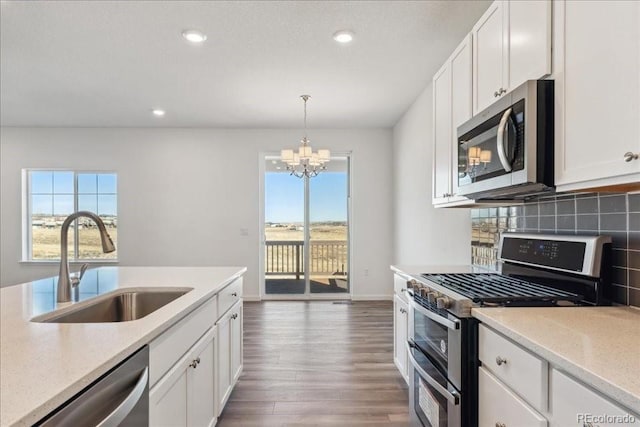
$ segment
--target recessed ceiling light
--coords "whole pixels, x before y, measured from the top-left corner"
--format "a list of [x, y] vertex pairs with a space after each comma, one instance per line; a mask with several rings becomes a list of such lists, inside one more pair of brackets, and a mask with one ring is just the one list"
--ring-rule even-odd
[[207, 36], [203, 33], [201, 31], [195, 30], [186, 30], [182, 32], [182, 34], [183, 38], [192, 43], [197, 44], [203, 43], [203, 42], [207, 40]]
[[166, 113], [166, 111], [161, 109], [153, 109], [152, 111], [153, 115], [158, 116], [156, 117], [161, 117], [165, 115]]
[[344, 44], [349, 43], [353, 40], [354, 34], [352, 31], [344, 30], [340, 30], [342, 31], [337, 31], [333, 36], [334, 40], [340, 43]]

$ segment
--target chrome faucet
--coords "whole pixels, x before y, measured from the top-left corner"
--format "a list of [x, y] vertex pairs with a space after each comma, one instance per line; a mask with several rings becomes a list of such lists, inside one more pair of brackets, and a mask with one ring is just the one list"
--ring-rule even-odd
[[80, 217], [85, 217], [91, 219], [97, 224], [100, 234], [103, 253], [115, 252], [115, 247], [111, 238], [107, 232], [105, 225], [99, 216], [92, 212], [88, 211], [78, 211], [68, 216], [63, 223], [61, 229], [61, 254], [59, 274], [57, 286], [57, 303], [71, 302], [71, 296], [72, 286], [77, 286], [89, 264], [84, 264], [79, 273], [70, 274], [68, 260], [68, 230], [73, 221]]

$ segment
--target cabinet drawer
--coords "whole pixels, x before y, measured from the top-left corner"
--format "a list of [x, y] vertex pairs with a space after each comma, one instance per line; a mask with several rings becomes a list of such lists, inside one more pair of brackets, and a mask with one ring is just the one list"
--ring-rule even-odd
[[181, 320], [154, 340], [149, 344], [150, 350], [150, 374], [149, 383], [150, 387], [154, 385], [189, 349], [208, 329], [212, 327], [217, 316], [216, 301], [216, 296], [207, 301], [201, 306]]
[[227, 286], [218, 293], [218, 316], [223, 316], [233, 305], [239, 301], [242, 296], [243, 280], [242, 278], [239, 278]]
[[403, 300], [403, 301], [408, 302], [408, 298], [406, 290], [407, 290], [407, 281], [408, 279], [395, 273], [394, 278], [394, 290], [395, 294]]
[[547, 420], [541, 415], [531, 408], [522, 400], [485, 369], [480, 366], [478, 379], [479, 401], [479, 426], [530, 427], [543, 427], [547, 426]]
[[552, 426], [564, 427], [588, 425], [590, 420], [586, 417], [591, 415], [598, 416], [606, 415], [612, 418], [619, 417], [620, 423], [593, 423], [603, 427], [616, 425], [635, 426], [640, 426], [640, 416], [618, 406], [614, 403], [570, 377], [552, 368], [550, 374], [550, 409]]
[[483, 325], [479, 325], [479, 358], [484, 367], [513, 390], [537, 410], [543, 412], [547, 410], [548, 378], [548, 365], [546, 361], [540, 359], [506, 338]]

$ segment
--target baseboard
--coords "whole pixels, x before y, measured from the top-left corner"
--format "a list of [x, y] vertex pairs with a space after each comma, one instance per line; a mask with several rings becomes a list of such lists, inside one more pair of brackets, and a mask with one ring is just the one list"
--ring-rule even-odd
[[243, 300], [249, 302], [257, 302], [261, 301], [261, 299], [259, 295], [243, 295]]
[[393, 301], [393, 295], [356, 295], [352, 296], [352, 301]]

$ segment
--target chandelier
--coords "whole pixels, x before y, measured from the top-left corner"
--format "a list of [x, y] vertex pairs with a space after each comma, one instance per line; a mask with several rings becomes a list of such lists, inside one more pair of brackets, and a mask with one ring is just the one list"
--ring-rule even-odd
[[286, 169], [293, 175], [299, 178], [307, 177], [309, 178], [317, 176], [320, 172], [326, 170], [325, 163], [330, 162], [330, 150], [326, 149], [320, 149], [316, 152], [313, 152], [312, 147], [309, 145], [310, 141], [307, 137], [307, 101], [311, 98], [310, 95], [300, 95], [304, 103], [304, 136], [301, 140], [301, 144], [297, 151], [290, 149], [281, 150], [281, 161], [286, 164]]

